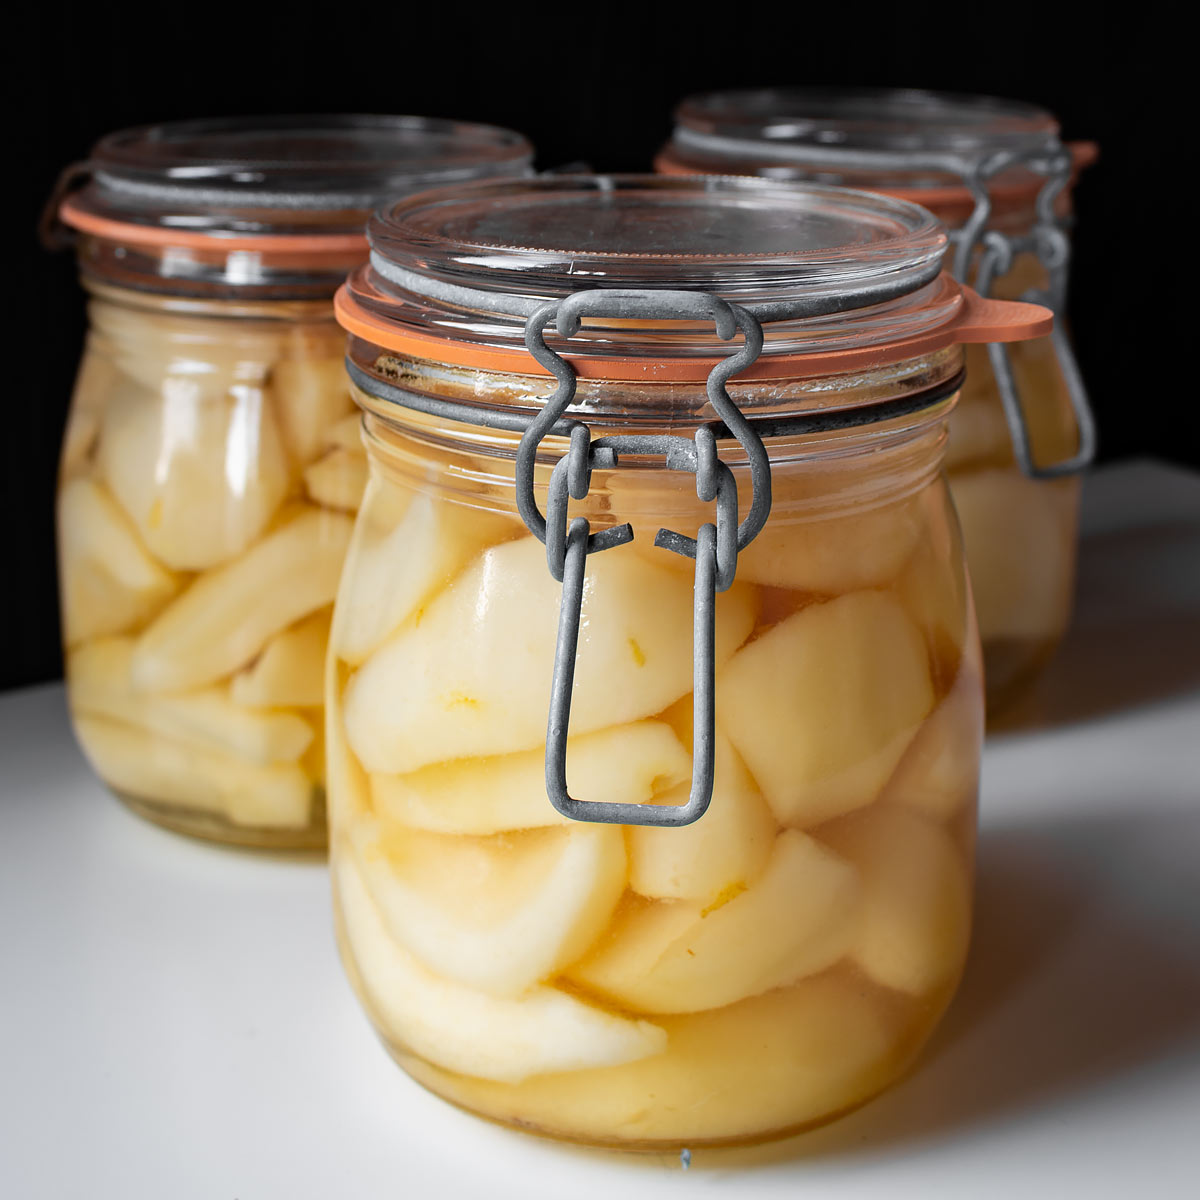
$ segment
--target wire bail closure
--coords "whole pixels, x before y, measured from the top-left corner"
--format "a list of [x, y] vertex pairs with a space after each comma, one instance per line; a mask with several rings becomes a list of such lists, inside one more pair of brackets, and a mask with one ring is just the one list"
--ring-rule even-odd
[[[611, 290], [588, 290], [541, 306], [525, 322], [525, 345], [534, 358], [558, 380], [557, 387], [525, 430], [516, 455], [517, 508], [530, 531], [546, 545], [549, 571], [563, 585], [546, 738], [545, 774], [548, 797], [557, 811], [573, 820], [649, 826], [685, 826], [700, 818], [710, 805], [714, 779], [716, 595], [734, 583], [738, 553], [751, 543], [766, 523], [771, 507], [771, 466], [763, 442], [728, 394], [726, 382], [757, 359], [764, 343], [760, 322], [745, 309], [708, 293], [671, 290]], [[566, 779], [566, 756], [587, 557], [632, 541], [635, 533], [628, 523], [592, 533], [587, 518], [575, 518], [567, 525], [568, 498], [585, 499], [594, 469], [616, 469], [622, 455], [663, 456], [667, 468], [695, 474], [698, 499], [717, 504], [716, 522], [702, 525], [695, 539], [665, 528], [658, 530], [653, 544], [696, 561], [693, 616], [694, 694], [693, 774], [688, 801], [681, 805], [580, 801], [570, 796]], [[586, 423], [567, 420], [570, 449], [552, 470], [545, 517], [538, 507], [533, 488], [537, 451], [542, 439], [559, 426], [576, 393], [577, 377], [572, 365], [545, 344], [545, 330], [553, 322], [564, 339], [577, 334], [584, 316], [637, 317], [666, 320], [711, 319], [722, 341], [742, 331], [744, 346], [711, 369], [706, 384], [707, 400], [748, 455], [753, 494], [749, 512], [740, 523], [736, 482], [730, 468], [718, 458], [713, 427], [700, 426], [693, 440], [677, 435], [619, 435], [594, 439]]]
[[[1048, 272], [1048, 287], [1026, 289], [1020, 300], [1043, 305], [1059, 316], [1064, 305], [1071, 250], [1069, 240], [1056, 219], [1054, 205], [1070, 178], [1072, 160], [1068, 149], [1042, 154], [999, 152], [975, 163], [961, 162], [959, 170], [976, 204], [964, 228], [950, 235], [955, 243], [953, 276], [964, 283], [976, 248], [981, 249], [974, 286], [981, 296], [990, 296], [994, 280], [1010, 271], [1019, 253], [1032, 252]], [[1080, 472], [1093, 461], [1097, 447], [1096, 424], [1079, 367], [1061, 322], [1057, 318], [1050, 336], [1077, 426], [1078, 448], [1072, 456], [1042, 467], [1034, 461], [1029, 433], [1007, 344], [987, 343], [987, 352], [1003, 407], [1016, 461], [1026, 477], [1037, 480], [1053, 479]], [[985, 229], [993, 207], [986, 183], [992, 177], [1015, 166], [1024, 166], [1045, 179], [1036, 199], [1036, 221], [1030, 233], [1018, 236]]]

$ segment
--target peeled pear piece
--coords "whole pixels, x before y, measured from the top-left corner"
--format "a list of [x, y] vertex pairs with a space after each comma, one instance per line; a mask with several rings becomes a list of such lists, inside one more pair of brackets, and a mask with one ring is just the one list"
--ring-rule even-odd
[[238, 383], [218, 395], [207, 394], [191, 379], [172, 377], [164, 380], [159, 394], [124, 384], [111, 393], [100, 431], [98, 462], [102, 476], [152, 552], [170, 567], [182, 570], [204, 570], [238, 554], [261, 534], [288, 491], [288, 463], [275, 421], [260, 387]]
[[[368, 771], [402, 774], [447, 759], [515, 752], [544, 744], [562, 588], [547, 570], [544, 547], [530, 536], [487, 549], [423, 609], [419, 620], [403, 626], [364, 663], [345, 690], [345, 722], [350, 745]], [[571, 720], [571, 733], [578, 735], [655, 714], [692, 689], [692, 580], [622, 547], [588, 558]], [[734, 584], [717, 602], [716, 658], [721, 662], [748, 636], [754, 620], [754, 591]]]
[[392, 937], [346, 847], [334, 858], [335, 889], [346, 947], [361, 986], [365, 1002], [384, 1034], [407, 1049], [448, 1070], [514, 1084], [532, 1075], [622, 1064], [660, 1052], [666, 1047], [666, 1033], [649, 1022], [618, 1017], [551, 987], [539, 984], [517, 998], [497, 997], [441, 978], [428, 970]]
[[455, 1102], [503, 1121], [514, 1121], [547, 1133], [599, 1142], [689, 1143], [739, 1139], [797, 1128], [847, 1110], [884, 1088], [901, 1066], [891, 1034], [863, 988], [836, 976], [827, 975], [707, 1013], [660, 1019], [668, 1041], [667, 1052], [623, 1066], [543, 1076], [512, 1086], [444, 1075], [412, 1062], [405, 1065], [418, 1079]]
[[[630, 886], [640, 894], [651, 898], [691, 900], [707, 906], [722, 896], [741, 891], [754, 882], [766, 864], [777, 830], [774, 818], [745, 767], [718, 728], [715, 735], [714, 788], [709, 808], [699, 820], [685, 827], [630, 826], [627, 831], [630, 861]], [[692, 786], [689, 774], [677, 787], [656, 797], [656, 802], [666, 805], [686, 804]], [[623, 756], [615, 760], [622, 765], [613, 772], [625, 769]]]
[[271, 399], [285, 446], [294, 463], [305, 465], [316, 459], [326, 442], [330, 428], [349, 414], [354, 406], [343, 361], [340, 357], [283, 359], [271, 366], [269, 388]]
[[879, 806], [821, 829], [821, 840], [858, 868], [862, 883], [862, 900], [853, 945], [853, 958], [867, 975], [885, 986], [914, 995], [923, 995], [953, 980], [965, 960], [970, 931], [971, 901], [968, 874], [951, 837], [940, 827], [902, 808]]
[[1014, 469], [995, 469], [954, 474], [949, 481], [961, 523], [981, 638], [985, 641], [998, 638], [1031, 639], [1057, 637], [1067, 620], [1073, 587], [1076, 526], [1079, 485], [1077, 479], [1030, 480]]
[[332, 603], [353, 522], [347, 516], [305, 508], [233, 561], [201, 576], [143, 632], [134, 651], [133, 677], [136, 688], [151, 691], [182, 690], [214, 682], [253, 661], [272, 637], [301, 618]]
[[859, 889], [856, 873], [846, 862], [803, 833], [791, 829], [777, 836], [765, 869], [752, 886], [706, 907], [687, 901], [646, 902], [635, 897], [625, 906], [594, 950], [567, 971], [570, 980], [630, 1008], [651, 1013], [691, 1012], [719, 1007], [817, 973], [832, 965], [850, 950], [855, 930]]
[[303, 476], [306, 493], [313, 502], [327, 507], [350, 512], [357, 511], [366, 485], [368, 470], [365, 455], [338, 449], [330, 452], [306, 468]]
[[480, 838], [430, 833], [365, 821], [355, 822], [349, 834], [361, 875], [393, 938], [438, 976], [494, 995], [517, 996], [580, 956], [606, 926], [626, 885], [627, 867], [623, 834], [617, 826], [581, 824]]
[[76, 713], [73, 722], [84, 751], [99, 776], [112, 788], [133, 798], [214, 812], [241, 826], [303, 829], [309, 822], [313, 788], [303, 769], [296, 762], [263, 766], [232, 758], [108, 719]]
[[324, 777], [329, 828], [341, 828], [348, 822], [359, 817], [372, 815], [369, 779], [346, 745], [339, 701], [336, 692], [331, 692], [325, 711]]
[[722, 728], [749, 768], [779, 823], [806, 828], [875, 801], [934, 702], [926, 646], [898, 600], [883, 592], [861, 591], [807, 606], [741, 649], [717, 675], [717, 712]]
[[[434, 832], [478, 835], [574, 823], [556, 811], [546, 794], [544, 750], [539, 749], [514, 754], [433, 764], [407, 775], [372, 775], [371, 791], [376, 811], [389, 821]], [[670, 727], [660, 721], [643, 721], [569, 739], [567, 746], [567, 779], [570, 795], [579, 800], [642, 803], [689, 777], [691, 758]]]
[[[523, 528], [513, 517], [456, 504], [421, 493], [405, 493], [381, 481], [372, 485], [369, 508], [355, 536], [351, 559], [339, 597], [337, 653], [354, 666], [362, 662], [408, 618], [426, 604], [460, 572], [472, 558], [491, 545], [511, 539]], [[389, 515], [396, 521], [383, 524], [373, 510], [380, 492], [387, 491], [393, 502]]]
[[236, 704], [252, 708], [297, 707], [320, 707], [324, 698], [324, 664], [332, 611], [326, 608], [300, 621], [268, 641], [259, 657], [248, 667], [233, 677], [230, 687], [231, 698]]
[[80, 477], [65, 483], [58, 496], [58, 519], [60, 584], [64, 638], [69, 647], [96, 636], [118, 633], [140, 624], [161, 608], [178, 589], [181, 581], [146, 552], [128, 518], [105, 489], [91, 479]]
[[257, 322], [205, 316], [194, 313], [168, 313], [97, 300], [89, 304], [89, 319], [94, 333], [103, 343], [122, 373], [139, 386], [158, 395], [167, 383], [182, 382], [205, 396], [216, 397], [238, 383], [262, 387], [282, 349], [281, 332], [288, 328], [276, 321]]
[[898, 805], [926, 815], [935, 820], [947, 820], [977, 796], [984, 727], [984, 694], [978, 665], [964, 663], [954, 685], [919, 730], [881, 796], [881, 803]]
[[73, 392], [60, 460], [60, 478], [67, 479], [85, 469], [97, 437], [110, 392], [119, 384], [119, 374], [111, 360], [97, 345], [97, 340], [93, 334], [88, 339]]
[[920, 538], [923, 522], [914, 497], [908, 496], [869, 508], [859, 505], [851, 515], [827, 515], [782, 507], [773, 514], [755, 540], [738, 556], [737, 579], [766, 585], [827, 595], [884, 585], [898, 573]]
[[71, 710], [118, 721], [150, 733], [157, 733], [195, 746], [261, 764], [299, 760], [313, 740], [313, 730], [298, 714], [278, 712], [257, 712], [237, 706], [223, 687], [209, 687], [186, 693], [162, 696], [136, 691], [130, 682], [134, 639], [115, 637], [92, 640], [70, 654], [67, 663]]
[[362, 455], [364, 451], [362, 424], [362, 413], [355, 407], [350, 414], [339, 419], [323, 431], [321, 444], [323, 448], [330, 449], [341, 448]]

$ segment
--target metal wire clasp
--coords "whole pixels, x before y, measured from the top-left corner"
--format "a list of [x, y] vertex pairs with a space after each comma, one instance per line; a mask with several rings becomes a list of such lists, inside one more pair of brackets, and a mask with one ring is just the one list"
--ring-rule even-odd
[[[1000, 152], [962, 172], [976, 203], [973, 213], [957, 236], [954, 262], [956, 278], [964, 282], [976, 247], [981, 251], [976, 273], [975, 288], [981, 296], [989, 296], [995, 279], [1009, 272], [1018, 253], [1032, 251], [1047, 270], [1049, 281], [1047, 289], [1027, 289], [1019, 299], [1048, 306], [1057, 316], [1051, 338], [1077, 427], [1079, 444], [1073, 456], [1041, 467], [1034, 461], [1029, 434], [1007, 344], [988, 343], [987, 350], [1006, 418], [1015, 457], [1023, 473], [1031, 479], [1050, 479], [1080, 472], [1094, 460], [1097, 442], [1096, 425], [1078, 364], [1061, 321], [1071, 252], [1069, 240], [1055, 217], [1055, 202], [1070, 178], [1071, 160], [1069, 151], [1063, 150], [1040, 156]], [[986, 181], [1015, 165], [1023, 165], [1046, 178], [1037, 196], [1035, 228], [1021, 237], [985, 229], [992, 209]]]
[[[654, 826], [684, 826], [698, 819], [708, 809], [713, 789], [715, 720], [715, 595], [733, 585], [738, 555], [763, 528], [771, 507], [770, 465], [764, 444], [727, 393], [726, 381], [758, 359], [764, 337], [758, 320], [741, 307], [707, 293], [679, 291], [594, 290], [543, 305], [526, 320], [525, 343], [533, 357], [557, 378], [558, 386], [524, 433], [515, 459], [518, 508], [530, 531], [546, 544], [549, 570], [563, 585], [546, 740], [546, 783], [548, 796], [557, 811], [574, 820]], [[695, 539], [660, 528], [654, 545], [696, 560], [693, 629], [694, 663], [693, 775], [687, 803], [680, 805], [580, 801], [569, 795], [566, 779], [566, 754], [587, 557], [633, 540], [634, 532], [628, 523], [593, 533], [586, 518], [574, 518], [567, 529], [568, 498], [585, 499], [594, 468], [615, 469], [622, 455], [663, 456], [668, 469], [694, 472], [699, 499], [717, 504], [716, 522], [702, 525]], [[706, 385], [709, 403], [748, 455], [753, 494], [749, 512], [740, 525], [736, 483], [729, 467], [718, 459], [714, 429], [703, 425], [691, 439], [675, 435], [618, 435], [593, 440], [586, 424], [570, 421], [570, 449], [552, 471], [545, 517], [539, 510], [533, 488], [537, 448], [575, 398], [576, 373], [569, 363], [545, 344], [544, 331], [553, 321], [562, 337], [575, 335], [584, 316], [665, 319], [711, 319], [723, 341], [742, 330], [744, 346], [711, 369]]]

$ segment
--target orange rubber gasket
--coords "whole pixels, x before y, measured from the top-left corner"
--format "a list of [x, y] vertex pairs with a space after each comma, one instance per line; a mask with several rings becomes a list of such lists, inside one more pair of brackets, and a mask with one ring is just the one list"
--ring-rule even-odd
[[81, 207], [72, 196], [60, 205], [59, 216], [63, 223], [82, 232], [111, 241], [132, 245], [226, 251], [246, 250], [262, 252], [333, 257], [359, 254], [364, 260], [369, 251], [365, 232], [357, 234], [265, 234], [261, 235], [225, 234], [138, 224], [99, 216]]
[[[975, 201], [969, 189], [962, 185], [948, 185], [937, 187], [871, 187], [865, 184], [855, 184], [862, 190], [875, 192], [919, 205], [944, 220], [968, 218], [974, 209]], [[1029, 206], [1035, 201], [1042, 184], [1041, 177], [1031, 174], [1026, 178], [1008, 181], [998, 178], [989, 183], [988, 189], [996, 216]], [[701, 172], [674, 157], [669, 143], [654, 157], [653, 166], [656, 173], [672, 176], [683, 176], [701, 174], [724, 174], [743, 175], [730, 164], [726, 170]], [[1099, 147], [1095, 142], [1077, 141], [1066, 144], [1072, 157], [1071, 186], [1075, 183], [1080, 172], [1095, 162], [1099, 156]], [[752, 171], [749, 177], [757, 177]]]
[[[942, 325], [914, 337], [876, 345], [815, 353], [763, 356], [736, 377], [741, 381], [813, 377], [873, 367], [931, 353], [956, 344], [1024, 341], [1051, 333], [1053, 312], [1039, 305], [981, 297], [942, 273], [943, 286], [960, 292], [963, 302], [958, 314]], [[509, 374], [551, 376], [524, 348], [495, 347], [404, 330], [362, 308], [343, 285], [334, 296], [335, 317], [347, 333], [405, 357]], [[661, 359], [575, 356], [563, 354], [580, 378], [615, 381], [676, 382], [703, 382], [721, 358]]]

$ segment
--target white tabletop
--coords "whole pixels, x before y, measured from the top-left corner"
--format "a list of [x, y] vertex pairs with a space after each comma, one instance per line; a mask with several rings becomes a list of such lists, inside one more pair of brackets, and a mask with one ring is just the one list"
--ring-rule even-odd
[[382, 1051], [344, 981], [333, 946], [326, 879], [320, 863], [225, 851], [166, 833], [125, 812], [90, 776], [68, 732], [61, 686], [36, 687], [0, 699], [0, 1196], [105, 1200], [438, 1197], [646, 1197], [715, 1192], [731, 1196], [883, 1197], [1196, 1197], [1200, 1172], [1200, 476], [1142, 462], [1098, 471], [1088, 487], [1079, 615], [1071, 638], [1015, 728], [987, 745], [976, 945], [961, 994], [918, 1070], [898, 1088], [834, 1126], [763, 1151], [697, 1152], [686, 1174], [676, 1158], [572, 1150], [468, 1118], [412, 1084]]

